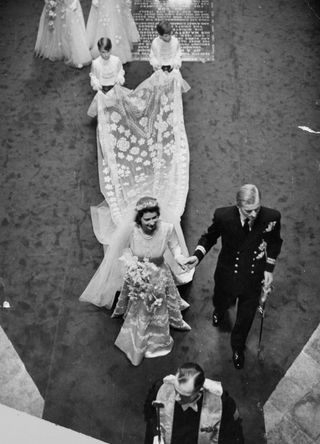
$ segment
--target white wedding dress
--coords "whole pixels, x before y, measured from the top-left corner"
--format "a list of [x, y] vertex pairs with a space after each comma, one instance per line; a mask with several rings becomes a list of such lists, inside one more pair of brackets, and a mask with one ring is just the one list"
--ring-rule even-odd
[[[147, 260], [154, 269], [145, 276], [144, 272], [126, 270], [122, 288], [113, 316], [123, 315], [124, 323], [115, 342], [116, 346], [124, 352], [133, 365], [139, 365], [144, 356], [150, 358], [168, 354], [173, 346], [173, 340], [170, 334], [170, 326], [180, 330], [188, 331], [192, 328], [183, 320], [181, 311], [189, 307], [188, 303], [182, 299], [175, 285], [170, 269], [163, 259], [165, 250], [169, 248], [175, 259], [182, 255], [180, 246], [172, 224], [159, 220], [155, 233], [151, 236], [145, 235], [140, 227], [134, 226], [129, 238], [128, 252], [140, 261]], [[138, 275], [142, 283], [137, 287], [132, 284], [132, 273]]]

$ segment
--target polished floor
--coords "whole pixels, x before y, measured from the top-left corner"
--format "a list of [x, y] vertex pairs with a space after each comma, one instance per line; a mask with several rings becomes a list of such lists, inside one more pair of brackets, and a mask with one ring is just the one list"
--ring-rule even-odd
[[[283, 249], [276, 270], [274, 292], [267, 306], [261, 357], [257, 360], [258, 317], [249, 337], [245, 368], [239, 372], [232, 367], [228, 326], [220, 332], [210, 324], [212, 280], [217, 248], [206, 258], [198, 269], [193, 284], [181, 290], [191, 306], [185, 318], [192, 327], [191, 333], [173, 332], [175, 345], [172, 353], [166, 357], [146, 360], [135, 369], [113, 344], [121, 324], [120, 319], [111, 319], [109, 312], [79, 303], [78, 298], [101, 260], [103, 253], [92, 232], [89, 207], [101, 201], [97, 171], [95, 127], [85, 113], [92, 96], [88, 80], [89, 67], [78, 71], [64, 65], [34, 58], [33, 51], [42, 2], [35, 0], [2, 0], [0, 5], [1, 95], [1, 186], [0, 245], [1, 277], [5, 283], [4, 296], [11, 301], [13, 309], [0, 311], [0, 324], [11, 341], [45, 400], [44, 418], [64, 426], [113, 444], [142, 444], [144, 432], [142, 408], [148, 387], [156, 379], [174, 371], [182, 361], [196, 361], [203, 366], [208, 377], [220, 380], [237, 402], [242, 417], [247, 444], [265, 443], [262, 407], [319, 322], [319, 285], [320, 178], [319, 135], [302, 131], [298, 125], [320, 131], [320, 33], [319, 7], [315, 1], [279, 0], [215, 1], [215, 61], [211, 63], [184, 63], [181, 72], [192, 88], [184, 97], [185, 122], [191, 152], [190, 187], [183, 224], [188, 246], [192, 250], [199, 236], [209, 223], [215, 206], [233, 204], [236, 187], [245, 182], [255, 182], [262, 190], [263, 204], [280, 209], [283, 217]], [[127, 87], [134, 87], [152, 72], [147, 62], [134, 62], [126, 66]], [[83, 0], [82, 4], [86, 17], [90, 6], [89, 0]]]

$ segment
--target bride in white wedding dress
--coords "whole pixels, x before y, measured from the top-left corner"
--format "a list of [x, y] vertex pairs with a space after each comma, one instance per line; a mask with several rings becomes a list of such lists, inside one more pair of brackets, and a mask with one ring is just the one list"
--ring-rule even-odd
[[[175, 285], [172, 274], [164, 258], [164, 251], [170, 249], [176, 263], [183, 267], [186, 259], [182, 253], [173, 225], [159, 219], [160, 209], [156, 199], [146, 196], [138, 200], [128, 232], [126, 247], [122, 256], [115, 260], [120, 268], [122, 262], [125, 272], [121, 287], [121, 292], [112, 316], [123, 316], [124, 322], [115, 343], [127, 356], [133, 365], [139, 365], [144, 357], [150, 358], [169, 354], [173, 346], [173, 340], [170, 334], [170, 327], [180, 330], [188, 331], [192, 328], [183, 320], [181, 312], [190, 306], [182, 299]], [[106, 259], [100, 265], [101, 273], [105, 275], [104, 266], [108, 267]], [[101, 296], [108, 307], [108, 294], [102, 292]]]

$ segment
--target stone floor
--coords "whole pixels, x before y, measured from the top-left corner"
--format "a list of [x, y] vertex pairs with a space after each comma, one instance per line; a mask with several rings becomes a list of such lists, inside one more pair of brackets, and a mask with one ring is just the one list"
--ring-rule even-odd
[[27, 371], [23, 363], [2, 328], [0, 326], [0, 349], [1, 353], [0, 368], [0, 404], [7, 406], [37, 417], [42, 418], [44, 406], [44, 400], [40, 394], [34, 382]]
[[[92, 95], [88, 80], [89, 67], [77, 72], [66, 65], [33, 58], [33, 51], [38, 23], [43, 4], [37, 0], [2, 0], [0, 7], [1, 90], [2, 94], [0, 167], [1, 171], [0, 255], [1, 277], [5, 285], [4, 297], [10, 299], [13, 309], [0, 311], [0, 324], [15, 348], [45, 401], [44, 419], [112, 444], [132, 443], [141, 444], [144, 433], [142, 406], [148, 387], [152, 381], [175, 370], [185, 360], [197, 361], [203, 366], [208, 377], [220, 380], [236, 400], [242, 416], [247, 444], [265, 443], [263, 406], [318, 325], [320, 312], [319, 291], [320, 177], [319, 136], [299, 130], [298, 125], [320, 130], [319, 83], [320, 24], [316, 1], [278, 0], [215, 1], [215, 63], [184, 63], [181, 72], [193, 89], [184, 96], [184, 113], [191, 154], [190, 189], [183, 221], [187, 243], [191, 250], [209, 222], [214, 208], [233, 203], [235, 191], [242, 182], [255, 182], [263, 191], [263, 204], [280, 209], [283, 216], [283, 250], [276, 269], [274, 293], [268, 303], [264, 329], [262, 355], [257, 359], [258, 318], [250, 334], [244, 371], [236, 371], [232, 366], [228, 328], [218, 331], [210, 325], [212, 272], [217, 257], [215, 248], [198, 269], [192, 285], [181, 290], [192, 306], [185, 319], [193, 327], [190, 333], [173, 332], [175, 345], [172, 353], [166, 357], [146, 360], [135, 369], [113, 345], [121, 324], [119, 319], [110, 319], [110, 313], [78, 302], [79, 297], [101, 260], [103, 253], [92, 232], [89, 207], [101, 201], [97, 171], [95, 126], [85, 114]], [[135, 87], [152, 71], [146, 62], [134, 62], [126, 66], [126, 86]], [[89, 0], [82, 0], [86, 18], [90, 5]]]

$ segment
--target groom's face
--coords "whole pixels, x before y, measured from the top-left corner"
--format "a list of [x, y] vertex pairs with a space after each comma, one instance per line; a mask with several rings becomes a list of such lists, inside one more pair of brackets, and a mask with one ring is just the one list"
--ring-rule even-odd
[[250, 222], [253, 222], [255, 220], [259, 213], [261, 207], [260, 202], [259, 200], [253, 204], [249, 205], [245, 204], [240, 207], [239, 208], [240, 211], [244, 218], [248, 218]]

